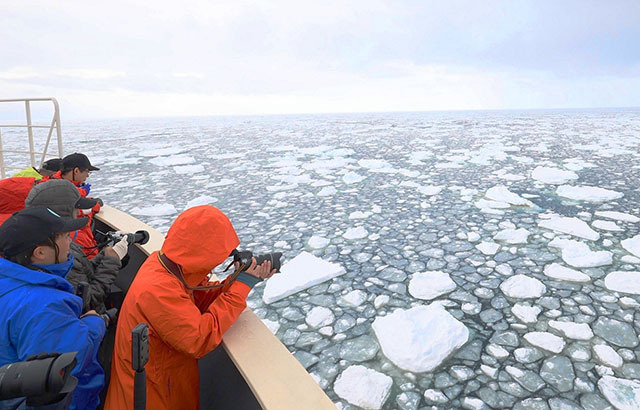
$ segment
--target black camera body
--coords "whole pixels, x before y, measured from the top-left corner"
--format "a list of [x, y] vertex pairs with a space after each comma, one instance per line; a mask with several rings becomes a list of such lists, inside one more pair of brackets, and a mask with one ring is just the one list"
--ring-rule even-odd
[[139, 244], [146, 244], [149, 239], [149, 233], [144, 230], [140, 230], [132, 233], [123, 234], [119, 232], [115, 231], [110, 231], [105, 234], [107, 243], [112, 245], [118, 242], [125, 236], [127, 237], [127, 241], [129, 245], [136, 243]]
[[78, 379], [70, 374], [77, 362], [76, 352], [62, 354], [54, 353], [45, 353], [29, 357], [26, 361], [13, 363], [0, 367], [0, 400], [6, 400], [15, 398], [26, 397], [28, 406], [39, 406], [56, 403], [62, 400], [76, 387]]
[[251, 251], [242, 251], [234, 250], [230, 256], [234, 257], [234, 262], [238, 262], [240, 265], [240, 271], [246, 271], [250, 266], [252, 262], [252, 258], [256, 258], [256, 266], [260, 266], [263, 262], [268, 260], [271, 261], [271, 267], [277, 271], [275, 272], [279, 272], [281, 267], [281, 263], [280, 259], [282, 256], [282, 252], [275, 252], [256, 256], [255, 257]]

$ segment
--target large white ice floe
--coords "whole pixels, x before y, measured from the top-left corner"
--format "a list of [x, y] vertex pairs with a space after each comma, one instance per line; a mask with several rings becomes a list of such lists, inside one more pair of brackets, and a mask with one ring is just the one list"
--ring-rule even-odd
[[368, 236], [368, 231], [363, 227], [355, 227], [347, 229], [347, 230], [343, 235], [344, 238], [350, 240], [355, 240], [362, 239]]
[[333, 388], [335, 392], [339, 397], [356, 406], [366, 409], [381, 409], [389, 396], [393, 382], [392, 378], [376, 371], [360, 365], [353, 365], [344, 370], [337, 378], [334, 384]]
[[561, 185], [556, 190], [557, 195], [566, 198], [579, 201], [602, 202], [621, 198], [625, 195], [619, 192], [598, 187], [584, 186], [579, 186]]
[[568, 234], [582, 238], [595, 241], [599, 239], [600, 235], [589, 227], [587, 223], [575, 217], [554, 216], [549, 219], [539, 221], [538, 224], [540, 227], [559, 232]]
[[500, 288], [505, 295], [511, 298], [522, 299], [537, 298], [546, 292], [546, 286], [539, 280], [522, 274], [518, 274], [507, 279], [500, 284]]
[[159, 216], [172, 215], [178, 212], [172, 204], [165, 203], [167, 204], [160, 204], [152, 206], [146, 207], [137, 207], [133, 208], [130, 212], [135, 215], [146, 216]]
[[640, 257], [640, 235], [637, 235], [633, 237], [628, 239], [626, 239], [621, 241], [621, 246], [630, 253], [636, 256], [636, 257]]
[[575, 282], [588, 282], [592, 279], [589, 276], [581, 272], [564, 266], [557, 263], [553, 263], [544, 267], [544, 274], [549, 277], [558, 280], [570, 281]]
[[573, 267], [582, 268], [604, 266], [612, 263], [612, 253], [608, 251], [592, 251], [587, 244], [578, 241], [565, 239], [555, 238], [547, 246], [561, 249], [563, 261]]
[[622, 379], [607, 375], [604, 375], [598, 382], [598, 388], [605, 398], [618, 410], [636, 410], [640, 409], [640, 381], [634, 380]]
[[556, 321], [553, 320], [549, 321], [549, 327], [561, 333], [565, 336], [571, 339], [580, 340], [591, 340], [594, 336], [593, 332], [590, 327], [587, 323], [579, 323]]
[[542, 309], [537, 306], [529, 306], [518, 303], [511, 308], [512, 312], [517, 319], [527, 324], [537, 323], [537, 316], [541, 313]]
[[484, 241], [474, 246], [479, 250], [485, 255], [495, 255], [500, 247], [500, 245], [494, 242], [484, 242]]
[[418, 373], [430, 371], [434, 369], [467, 342], [469, 335], [468, 328], [450, 314], [440, 305], [435, 302], [427, 306], [417, 306], [407, 310], [399, 309], [388, 315], [376, 318], [372, 326], [384, 354], [389, 360], [402, 369]]
[[504, 242], [510, 244], [526, 244], [528, 240], [528, 236], [531, 235], [529, 231], [523, 228], [517, 229], [505, 229], [499, 232], [494, 236], [494, 240]]
[[325, 307], [321, 306], [316, 306], [308, 312], [305, 321], [310, 327], [314, 328], [318, 328], [330, 325], [335, 321], [335, 317], [331, 310]]
[[592, 226], [595, 228], [602, 230], [616, 232], [620, 232], [625, 230], [620, 227], [614, 222], [612, 221], [596, 220], [592, 222]]
[[195, 165], [174, 166], [173, 168], [176, 173], [180, 175], [191, 174], [201, 173], [205, 171], [203, 165], [197, 164]]
[[528, 206], [533, 207], [534, 205], [530, 200], [525, 199], [514, 193], [510, 192], [508, 188], [502, 185], [498, 185], [493, 187], [489, 189], [485, 195], [486, 198], [494, 201], [501, 202], [505, 202], [515, 206]]
[[313, 249], [322, 249], [326, 247], [330, 242], [330, 240], [324, 237], [313, 235], [308, 241], [308, 246]]
[[548, 184], [559, 185], [564, 184], [569, 181], [578, 179], [578, 175], [572, 171], [568, 171], [556, 168], [538, 166], [533, 170], [531, 175], [534, 180]]
[[263, 301], [268, 304], [275, 302], [300, 291], [331, 279], [346, 273], [346, 270], [340, 265], [323, 260], [307, 252], [302, 252], [298, 255], [284, 264], [281, 268], [281, 272], [275, 275], [267, 281], [263, 295]]
[[541, 349], [558, 354], [561, 353], [565, 346], [565, 342], [562, 338], [547, 332], [530, 332], [524, 335], [524, 339], [530, 344]]
[[631, 222], [633, 223], [640, 222], [640, 218], [636, 216], [629, 214], [620, 212], [612, 211], [597, 211], [594, 215], [601, 217], [626, 222]]
[[624, 362], [621, 356], [611, 347], [607, 345], [603, 344], [597, 344], [593, 346], [593, 349], [596, 359], [606, 366], [613, 368], [618, 368], [622, 366]]
[[208, 205], [212, 203], [217, 202], [217, 199], [208, 195], [201, 195], [187, 202], [185, 209], [186, 209], [197, 206], [204, 205]]
[[348, 172], [347, 174], [343, 175], [342, 179], [344, 183], [349, 184], [353, 184], [358, 183], [363, 181], [366, 177], [363, 176], [354, 172]]
[[419, 299], [428, 300], [434, 299], [440, 296], [453, 291], [457, 287], [454, 281], [450, 278], [449, 274], [439, 271], [430, 271], [422, 273], [416, 273], [410, 281], [408, 289], [410, 294], [414, 297]]
[[608, 274], [604, 280], [605, 286], [608, 290], [624, 293], [640, 295], [640, 272], [636, 271], [615, 271]]

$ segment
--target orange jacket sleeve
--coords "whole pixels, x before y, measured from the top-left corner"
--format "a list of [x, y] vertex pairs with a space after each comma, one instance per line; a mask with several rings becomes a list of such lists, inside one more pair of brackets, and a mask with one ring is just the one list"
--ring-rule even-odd
[[193, 292], [195, 303], [199, 310], [203, 313], [206, 311], [214, 300], [229, 287], [229, 281], [230, 275], [221, 282], [219, 281], [215, 281], [211, 282], [206, 279], [199, 286], [208, 286], [222, 284], [226, 286], [216, 289], [196, 291]]
[[226, 292], [221, 292], [203, 313], [176, 280], [169, 282], [156, 283], [154, 287], [142, 293], [137, 303], [139, 308], [147, 319], [153, 330], [164, 342], [180, 352], [198, 359], [216, 348], [221, 342], [223, 333], [227, 331], [246, 307], [246, 298], [250, 290], [249, 286], [239, 282], [233, 283]]

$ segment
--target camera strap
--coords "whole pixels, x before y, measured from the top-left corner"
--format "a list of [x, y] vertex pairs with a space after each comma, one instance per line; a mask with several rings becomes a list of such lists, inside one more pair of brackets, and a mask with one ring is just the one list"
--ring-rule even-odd
[[223, 283], [213, 285], [203, 286], [198, 286], [192, 287], [188, 285], [184, 277], [184, 274], [181, 266], [172, 261], [160, 250], [158, 253], [158, 259], [160, 263], [165, 269], [169, 273], [177, 278], [187, 289], [192, 290], [207, 290], [223, 288], [225, 286], [233, 282], [236, 278], [240, 272], [240, 270], [235, 271], [230, 277], [228, 282], [223, 284]]

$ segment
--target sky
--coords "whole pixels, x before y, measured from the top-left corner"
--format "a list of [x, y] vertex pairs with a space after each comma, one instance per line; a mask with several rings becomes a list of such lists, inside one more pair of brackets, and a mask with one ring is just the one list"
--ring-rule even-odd
[[60, 102], [63, 118], [99, 118], [212, 115], [353, 112], [616, 107], [640, 107], [640, 1], [560, 1], [464, 1], [396, 0], [305, 1], [193, 0], [182, 2], [163, 0], [147, 1], [5, 0], [0, 2], [0, 98], [55, 96]]

